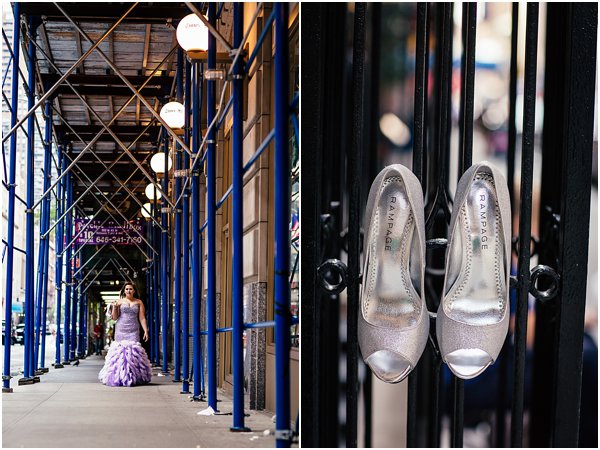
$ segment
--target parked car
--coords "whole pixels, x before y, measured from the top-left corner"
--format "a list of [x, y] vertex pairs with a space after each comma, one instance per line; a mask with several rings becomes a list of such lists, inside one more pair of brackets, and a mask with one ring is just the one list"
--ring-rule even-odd
[[[15, 344], [16, 342], [16, 328], [11, 322], [11, 329], [10, 333], [11, 339], [11, 345]], [[2, 345], [4, 345], [5, 341], [5, 320], [2, 320]]]
[[16, 327], [16, 343], [19, 343], [20, 345], [24, 345], [24, 334], [25, 324], [18, 324]]

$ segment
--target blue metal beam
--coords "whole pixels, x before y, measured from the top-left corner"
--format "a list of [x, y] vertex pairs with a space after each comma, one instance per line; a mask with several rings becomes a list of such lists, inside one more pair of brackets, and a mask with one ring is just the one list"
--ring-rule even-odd
[[[7, 247], [5, 299], [5, 325], [6, 329], [11, 329], [12, 319], [12, 295], [14, 256], [14, 227], [15, 205], [16, 160], [17, 132], [10, 137], [10, 149], [9, 160], [10, 164], [8, 181], [9, 185], [8, 190], [7, 233]], [[12, 69], [12, 80], [11, 93], [12, 97], [11, 128], [14, 128], [17, 121], [18, 97], [18, 78], [19, 56], [20, 52], [16, 52]], [[4, 345], [4, 352], [3, 379], [3, 392], [11, 392], [10, 383], [10, 361], [11, 345]], [[13, 2], [13, 48], [19, 48], [20, 34], [20, 2]]]
[[[200, 213], [199, 208], [200, 197], [199, 186], [199, 169], [195, 168], [192, 173], [191, 195], [192, 209], [192, 271], [193, 301], [192, 307], [193, 313], [193, 319], [192, 323], [193, 331], [193, 398], [200, 401], [201, 395], [201, 390], [200, 376], [202, 371], [201, 368], [200, 313], [200, 308], [202, 293], [202, 268], [201, 236], [199, 230]], [[192, 89], [193, 106], [192, 123], [192, 147], [195, 156], [200, 144], [200, 118], [202, 105], [200, 95], [201, 66], [199, 62], [194, 62], [194, 73]]]
[[[34, 354], [33, 350], [34, 324], [35, 295], [34, 290], [34, 213], [33, 209], [34, 199], [34, 131], [35, 121], [33, 115], [28, 117], [27, 126], [28, 132], [26, 166], [26, 177], [27, 181], [26, 192], [26, 238], [25, 279], [25, 318], [24, 341], [25, 346], [24, 353], [24, 380], [31, 380], [34, 375]], [[35, 86], [35, 48], [30, 39], [28, 47], [28, 86]], [[28, 97], [28, 107], [32, 108], [35, 102], [33, 89], [30, 89]], [[35, 39], [35, 27], [32, 18], [28, 18], [28, 25], [31, 30], [33, 39]]]
[[[183, 303], [182, 308], [183, 321], [182, 326], [182, 333], [184, 337], [182, 348], [182, 393], [189, 393], [189, 381], [190, 377], [189, 362], [189, 267], [190, 260], [189, 243], [189, 219], [190, 215], [189, 206], [189, 189], [186, 184], [183, 189], [182, 204], [183, 217], [182, 222], [182, 266], [181, 289]], [[192, 84], [191, 75], [191, 63], [188, 61], [185, 62], [185, 132], [184, 137], [186, 145], [190, 146], [190, 123], [191, 89]], [[187, 171], [189, 168], [190, 160], [189, 156], [186, 152], [183, 156], [183, 169]]]
[[[243, 322], [243, 180], [243, 91], [241, 59], [240, 57], [233, 68], [232, 90], [233, 94], [233, 120], [231, 132], [232, 140], [232, 192], [233, 196], [232, 203], [232, 324], [233, 328], [232, 337], [233, 398], [233, 425], [229, 430], [234, 431], [251, 431], [244, 424], [244, 373], [243, 340], [244, 329]], [[236, 2], [233, 7], [234, 11], [233, 36], [233, 47], [238, 49], [242, 39], [243, 29], [243, 4]]]
[[[166, 195], [162, 195], [161, 222], [162, 229], [161, 234], [161, 253], [160, 257], [161, 263], [161, 308], [162, 348], [162, 374], [165, 375], [169, 373], [168, 364], [168, 355], [169, 305], [169, 271], [170, 251], [168, 228], [168, 213], [166, 212], [168, 207]], [[168, 140], [166, 136], [163, 139], [164, 163], [164, 173], [162, 181], [162, 189], [164, 193], [168, 193]]]
[[[217, 359], [216, 336], [216, 246], [215, 240], [216, 236], [215, 203], [216, 179], [215, 156], [215, 141], [216, 137], [214, 129], [210, 129], [208, 133], [207, 162], [207, 198], [206, 196], [208, 222], [206, 239], [208, 247], [207, 258], [208, 271], [207, 276], [207, 303], [206, 310], [208, 335], [207, 344], [208, 388], [208, 406], [217, 412]], [[211, 123], [215, 116], [215, 96], [216, 80], [209, 80], [207, 88], [207, 123]], [[216, 53], [217, 47], [215, 37], [209, 33], [208, 48], [208, 70], [216, 69]], [[208, 12], [208, 20], [214, 27], [216, 23], [216, 3], [209, 3]]]
[[[173, 382], [181, 382], [181, 323], [180, 319], [181, 297], [181, 284], [180, 280], [181, 276], [182, 240], [181, 233], [182, 223], [182, 217], [181, 204], [177, 201], [175, 205], [174, 244], [174, 329], [173, 335], [174, 339], [173, 348], [173, 356], [174, 367]], [[178, 102], [182, 103], [183, 73], [183, 62], [184, 64], [183, 50], [179, 48], [177, 54], [176, 88], [177, 98]], [[182, 152], [179, 145], [175, 144], [176, 148], [175, 153], [175, 171], [181, 170], [182, 166]], [[174, 198], [179, 200], [181, 191], [181, 177], [175, 177]], [[187, 144], [184, 137], [184, 142]]]
[[289, 87], [288, 34], [288, 3], [276, 3], [275, 48], [275, 202], [275, 296], [276, 394], [276, 447], [290, 447], [291, 438], [290, 425], [290, 366], [289, 362], [290, 344], [290, 328], [291, 324], [289, 275], [290, 255], [289, 228], [290, 213], [289, 176], [289, 144], [288, 140], [289, 106], [288, 91]]

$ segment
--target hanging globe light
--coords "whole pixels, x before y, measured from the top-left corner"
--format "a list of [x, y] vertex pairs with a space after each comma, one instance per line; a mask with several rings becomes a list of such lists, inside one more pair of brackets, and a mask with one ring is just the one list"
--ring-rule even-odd
[[141, 211], [143, 217], [148, 218], [152, 217], [151, 216], [151, 209], [152, 207], [150, 203], [147, 203], [143, 204]]
[[184, 127], [185, 121], [185, 114], [184, 105], [175, 101], [167, 103], [161, 108], [160, 112], [160, 116], [170, 128], [175, 129], [180, 129]]
[[[153, 200], [154, 200], [155, 186], [153, 183], [149, 183], [145, 189], [145, 194], [148, 199]], [[160, 191], [157, 188], [156, 193], [156, 198], [157, 200], [161, 199], [162, 195]]]
[[176, 33], [177, 41], [184, 51], [206, 51], [208, 48], [208, 28], [196, 14], [192, 13], [183, 18], [178, 24]]
[[[153, 171], [158, 174], [163, 174], [165, 170], [165, 152], [159, 152], [152, 156], [150, 161], [150, 165]], [[167, 172], [172, 168], [172, 160], [170, 156], [168, 156], [167, 163]]]

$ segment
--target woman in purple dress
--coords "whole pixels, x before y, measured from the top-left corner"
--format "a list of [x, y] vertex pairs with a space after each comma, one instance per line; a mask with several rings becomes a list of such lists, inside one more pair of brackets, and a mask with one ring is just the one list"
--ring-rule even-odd
[[99, 374], [99, 379], [108, 386], [133, 386], [150, 382], [152, 376], [151, 365], [147, 355], [139, 340], [139, 328], [140, 322], [144, 332], [143, 339], [148, 341], [148, 332], [144, 306], [141, 300], [134, 298], [135, 288], [132, 282], [126, 282], [120, 292], [120, 299], [112, 305], [112, 318], [117, 320], [114, 339], [110, 346], [106, 357], [104, 366]]

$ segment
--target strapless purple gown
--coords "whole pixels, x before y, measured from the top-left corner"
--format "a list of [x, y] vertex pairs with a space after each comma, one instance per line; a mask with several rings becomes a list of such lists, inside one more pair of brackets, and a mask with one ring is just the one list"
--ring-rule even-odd
[[99, 373], [99, 378], [102, 383], [109, 386], [131, 386], [145, 384], [151, 381], [152, 375], [151, 364], [145, 351], [139, 341], [139, 304], [131, 306], [124, 304], [120, 306], [120, 315], [115, 327], [115, 339], [111, 344], [107, 353], [104, 366]]

